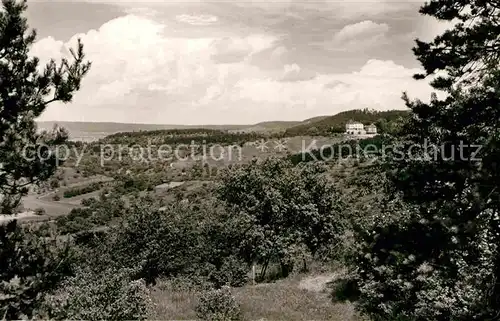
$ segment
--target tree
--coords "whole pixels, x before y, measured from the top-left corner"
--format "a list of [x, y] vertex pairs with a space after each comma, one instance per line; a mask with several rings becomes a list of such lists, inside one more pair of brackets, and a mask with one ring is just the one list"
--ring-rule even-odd
[[229, 172], [223, 179], [218, 191], [219, 198], [227, 204], [229, 210], [241, 222], [246, 222], [246, 227], [242, 227], [242, 239], [240, 243], [240, 255], [250, 263], [255, 262], [263, 263], [262, 278], [265, 274], [266, 268], [273, 261], [281, 265], [284, 276], [293, 268], [291, 263], [296, 250], [301, 246], [305, 246], [311, 255], [315, 255], [320, 249], [333, 243], [343, 230], [341, 215], [342, 211], [342, 206], [338, 192], [324, 175], [324, 168], [316, 164], [309, 164], [294, 167], [292, 161], [276, 159], [268, 159], [262, 162], [254, 162], [248, 166]]
[[421, 7], [420, 13], [434, 17], [442, 21], [449, 21], [457, 23], [453, 27], [437, 37], [431, 42], [416, 41], [416, 46], [413, 51], [425, 70], [425, 73], [415, 75], [415, 79], [422, 79], [439, 72], [445, 74], [438, 77], [431, 83], [435, 88], [447, 90], [458, 84], [467, 85], [473, 84], [479, 81], [493, 69], [498, 68], [500, 45], [500, 6], [496, 0], [434, 0]]
[[40, 116], [49, 104], [55, 102], [69, 103], [74, 94], [80, 87], [81, 80], [89, 71], [90, 63], [84, 61], [83, 44], [78, 40], [77, 50], [70, 50], [74, 62], [64, 59], [58, 64], [52, 59], [40, 73], [39, 68], [39, 58], [29, 57], [29, 51], [36, 38], [36, 32], [29, 30], [27, 21], [23, 14], [27, 8], [26, 1], [2, 0], [3, 11], [0, 12], [0, 171], [0, 212], [10, 214], [19, 203], [23, 195], [27, 193], [29, 185], [47, 180], [54, 173], [57, 163], [57, 155], [51, 151], [55, 145], [63, 143], [67, 138], [65, 130], [37, 133], [35, 119]]
[[499, 67], [500, 29], [500, 7], [497, 1], [467, 1], [435, 0], [423, 6], [419, 12], [441, 19], [458, 21], [455, 26], [429, 43], [418, 40], [414, 52], [425, 69], [425, 74], [414, 76], [419, 80], [431, 75], [440, 75], [431, 82], [435, 89], [445, 91], [447, 97], [441, 100], [433, 94], [430, 104], [412, 100], [404, 95], [407, 106], [412, 110], [412, 117], [405, 122], [397, 138], [400, 155], [392, 154], [387, 160], [389, 182], [388, 186], [394, 195], [402, 198], [408, 206], [396, 209], [398, 221], [376, 222], [372, 229], [358, 232], [359, 247], [356, 263], [361, 309], [376, 319], [402, 318], [412, 320], [497, 320], [500, 303], [500, 218], [499, 214], [500, 182], [500, 72]]
[[226, 215], [222, 207], [218, 206], [215, 201], [201, 197], [192, 199], [189, 203], [177, 202], [165, 205], [148, 197], [136, 199], [132, 207], [122, 212], [123, 221], [115, 228], [111, 230], [109, 242], [104, 243], [95, 249], [91, 249], [90, 257], [95, 257], [96, 261], [90, 265], [103, 267], [113, 265], [119, 268], [134, 268], [137, 272], [134, 277], [143, 279], [149, 284], [154, 284], [158, 277], [170, 278], [181, 277], [189, 277], [193, 282], [200, 281], [207, 281], [217, 286], [221, 286], [227, 283], [232, 286], [241, 286], [247, 281], [248, 267], [235, 257], [234, 244], [240, 240], [236, 237], [241, 227], [234, 224], [230, 215]]
[[[77, 50], [70, 50], [75, 62], [64, 59], [57, 65], [53, 60], [48, 63], [43, 71], [39, 71], [39, 59], [29, 56], [29, 50], [36, 38], [36, 31], [29, 31], [27, 22], [23, 15], [27, 7], [25, 1], [2, 0], [2, 11], [0, 11], [0, 213], [11, 214], [20, 202], [22, 196], [27, 193], [29, 185], [47, 180], [54, 173], [57, 163], [57, 157], [51, 149], [67, 139], [67, 133], [62, 130], [38, 133], [35, 122], [49, 104], [57, 101], [65, 103], [70, 102], [75, 91], [79, 90], [81, 79], [90, 69], [90, 63], [84, 61], [83, 46], [79, 40]], [[52, 291], [70, 271], [68, 249], [61, 249], [57, 241], [50, 241], [18, 226], [16, 220], [0, 227], [0, 314], [7, 319], [31, 318], [48, 291]], [[30, 153], [23, 152], [31, 145]]]

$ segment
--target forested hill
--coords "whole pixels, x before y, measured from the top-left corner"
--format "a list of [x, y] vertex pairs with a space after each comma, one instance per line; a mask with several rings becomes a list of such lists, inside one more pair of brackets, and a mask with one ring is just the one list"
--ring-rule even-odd
[[342, 112], [332, 116], [322, 117], [318, 117], [318, 120], [311, 121], [286, 129], [286, 136], [311, 135], [327, 135], [333, 133], [341, 133], [345, 132], [345, 125], [349, 120], [358, 121], [364, 124], [374, 123], [378, 128], [380, 132], [392, 132], [400, 121], [409, 115], [409, 111], [403, 110], [378, 111], [365, 109], [363, 110], [353, 110]]

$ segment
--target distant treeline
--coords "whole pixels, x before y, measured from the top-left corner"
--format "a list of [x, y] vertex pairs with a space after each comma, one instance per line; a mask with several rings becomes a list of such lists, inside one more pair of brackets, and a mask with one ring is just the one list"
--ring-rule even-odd
[[197, 144], [239, 144], [250, 141], [254, 141], [268, 136], [264, 134], [255, 132], [230, 132], [221, 130], [205, 129], [186, 129], [164, 130], [126, 132], [113, 134], [101, 140], [101, 142], [112, 144], [129, 144], [127, 145], [138, 144], [143, 145], [147, 143], [176, 145], [181, 144], [191, 144], [193, 141]]
[[194, 136], [207, 135], [205, 136], [214, 135], [218, 135], [226, 133], [226, 131], [213, 129], [195, 128], [190, 128], [188, 129], [178, 129], [156, 130], [144, 130], [129, 132], [123, 132], [112, 134], [106, 137], [106, 139], [111, 139], [123, 137], [141, 137], [148, 136], [152, 137], [160, 135], [183, 136]]

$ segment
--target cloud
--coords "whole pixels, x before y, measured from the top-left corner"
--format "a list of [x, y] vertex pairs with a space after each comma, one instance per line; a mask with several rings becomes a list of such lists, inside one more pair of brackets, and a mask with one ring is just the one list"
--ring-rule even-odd
[[[430, 87], [424, 82], [416, 82], [411, 77], [417, 70], [409, 69], [390, 60], [371, 59], [357, 69], [344, 72], [318, 71], [298, 62], [283, 62], [284, 56], [289, 59], [290, 47], [281, 43], [278, 35], [250, 29], [245, 33], [228, 31], [202, 36], [183, 35], [181, 30], [173, 36], [169, 31], [169, 23], [174, 21], [159, 22], [146, 15], [129, 14], [107, 22], [98, 29], [76, 35], [66, 43], [48, 37], [40, 40], [34, 46], [31, 53], [45, 60], [67, 56], [69, 47], [74, 46], [78, 37], [82, 38], [87, 56], [94, 64], [71, 105], [51, 105], [42, 118], [46, 120], [66, 120], [197, 124], [210, 123], [248, 123], [274, 119], [305, 119], [316, 115], [333, 114], [344, 110], [369, 107], [381, 110], [405, 107], [400, 97], [403, 90], [408, 90], [410, 94], [426, 99], [430, 94]], [[386, 30], [383, 25], [369, 22], [340, 30], [340, 40], [350, 41], [366, 34], [366, 29]], [[272, 61], [273, 68], [254, 63], [256, 59]]]
[[158, 16], [160, 12], [151, 8], [145, 7], [126, 7], [128, 8], [124, 8], [124, 12], [127, 14], [142, 16], [148, 17], [151, 18]]
[[[245, 62], [246, 58], [271, 46], [276, 38], [269, 35], [261, 34], [224, 36], [220, 38], [210, 37], [197, 38], [168, 36], [164, 33], [165, 25], [143, 16], [132, 14], [109, 21], [98, 29], [83, 34], [75, 35], [67, 44], [49, 37], [42, 39], [33, 46], [31, 53], [46, 62], [51, 58], [60, 59], [68, 55], [68, 49], [76, 44], [76, 38], [81, 38], [84, 44], [87, 57], [93, 64], [89, 75], [83, 80], [82, 90], [75, 95], [73, 104], [68, 106], [52, 105], [42, 117], [46, 119], [59, 119], [76, 118], [82, 120], [94, 118], [111, 121], [135, 121], [150, 122], [161, 121], [156, 117], [159, 113], [149, 114], [151, 108], [156, 109], [163, 117], [175, 115], [179, 106], [195, 106], [200, 103], [205, 104], [217, 98], [224, 89], [243, 75], [253, 75], [259, 73], [257, 68]], [[233, 55], [240, 54], [239, 59], [221, 64], [220, 57]], [[148, 107], [144, 105], [147, 100]]]
[[[59, 58], [65, 55], [66, 48], [63, 42], [57, 40], [50, 36], [38, 41], [31, 50], [30, 52], [33, 56], [45, 58], [46, 57], [50, 57]], [[50, 59], [42, 59], [42, 63], [47, 63]]]
[[338, 87], [350, 87], [350, 85], [342, 81], [338, 80], [333, 80], [332, 82], [325, 84], [324, 88], [325, 87], [327, 89], [334, 89]]
[[306, 70], [302, 69], [299, 65], [295, 64], [291, 64], [293, 65], [285, 65], [284, 67], [283, 76], [278, 80], [285, 82], [295, 82], [306, 81], [314, 79], [317, 75], [316, 72], [314, 72], [310, 70]]
[[255, 53], [271, 48], [276, 40], [276, 37], [265, 35], [252, 35], [241, 38], [237, 37], [226, 37], [216, 40], [212, 43], [213, 51], [212, 59], [217, 62], [222, 63], [232, 63], [241, 61], [246, 58], [249, 57]]
[[[267, 1], [237, 0], [184, 0], [180, 2], [177, 0], [138, 0], [134, 1], [126, 0], [82, 0], [90, 3], [104, 3], [129, 7], [166, 7], [173, 8], [184, 6], [197, 7], [211, 5], [220, 7], [225, 6], [237, 6], [245, 8], [253, 8], [266, 10], [267, 12], [274, 11], [289, 16], [296, 14], [288, 10], [298, 8], [301, 10], [326, 12], [338, 19], [367, 18], [389, 14], [410, 9], [416, 10], [419, 6], [423, 4], [423, 1], [409, 0], [345, 0], [341, 1], [321, 0], [310, 1], [298, 0], [271, 0]], [[197, 21], [200, 16], [192, 16], [185, 14], [187, 20]], [[59, 0], [59, 2], [83, 2], [80, 0]], [[30, 2], [50, 2], [54, 0], [30, 0]]]
[[184, 14], [180, 15], [177, 15], [176, 18], [177, 21], [196, 26], [204, 26], [213, 24], [217, 22], [218, 20], [219, 19], [215, 16], [211, 15], [193, 15]]
[[351, 73], [329, 74], [319, 75], [313, 79], [302, 82], [291, 82], [285, 83], [268, 79], [242, 79], [236, 86], [238, 90], [233, 95], [233, 99], [239, 98], [254, 101], [263, 110], [271, 105], [280, 106], [288, 106], [288, 110], [293, 110], [297, 116], [302, 115], [298, 119], [312, 115], [332, 114], [345, 110], [356, 108], [374, 108], [379, 110], [396, 109], [404, 108], [404, 104], [400, 97], [403, 91], [408, 90], [409, 93], [425, 99], [431, 94], [431, 88], [424, 82], [417, 82], [412, 79], [412, 75], [419, 70], [405, 68], [391, 61], [369, 60], [364, 66], [357, 71]]
[[379, 24], [369, 20], [366, 20], [361, 22], [353, 24], [348, 25], [342, 28], [335, 36], [335, 40], [339, 42], [348, 42], [354, 40], [358, 40], [362, 39], [367, 38], [377, 37], [388, 32], [390, 27], [384, 23]]
[[389, 30], [389, 25], [385, 23], [376, 23], [370, 20], [366, 20], [357, 23], [346, 25], [336, 33], [331, 41], [325, 41], [324, 45], [335, 51], [351, 51], [362, 50], [370, 47], [383, 45], [387, 44], [387, 34]]

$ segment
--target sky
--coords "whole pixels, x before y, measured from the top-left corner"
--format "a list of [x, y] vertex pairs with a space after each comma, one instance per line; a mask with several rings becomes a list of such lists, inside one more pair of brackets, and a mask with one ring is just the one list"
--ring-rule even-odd
[[29, 0], [27, 16], [30, 27], [37, 29], [38, 37], [30, 52], [44, 62], [65, 57], [80, 38], [92, 67], [71, 104], [51, 104], [39, 119], [46, 121], [89, 121], [166, 124], [245, 124], [278, 120], [302, 120], [321, 115], [332, 115], [345, 110], [364, 108], [379, 110], [405, 109], [401, 94], [406, 90], [411, 97], [428, 100], [432, 91], [427, 81], [414, 81], [411, 76], [421, 69], [411, 50], [415, 38], [430, 40], [448, 27], [431, 18], [420, 15], [417, 10], [424, 2], [404, 0], [329, 1], [325, 0], [285, 0], [253, 1], [249, 0], [119, 1]]

